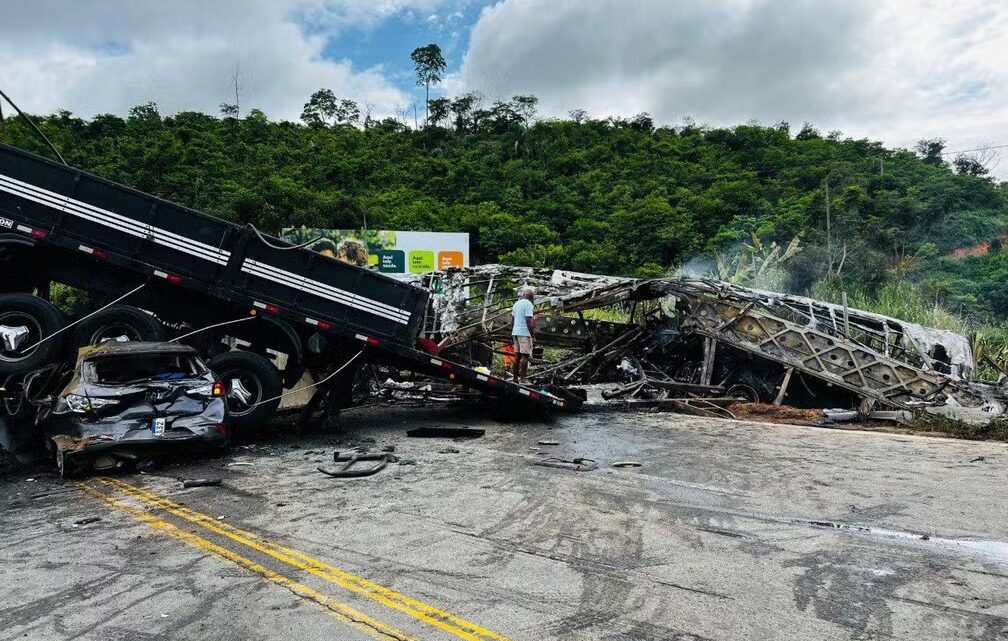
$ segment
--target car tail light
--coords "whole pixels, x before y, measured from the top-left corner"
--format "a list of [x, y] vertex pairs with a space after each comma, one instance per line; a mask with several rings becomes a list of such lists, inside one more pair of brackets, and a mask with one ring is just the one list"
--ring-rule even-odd
[[227, 436], [227, 426], [223, 423], [219, 423], [214, 425], [215, 430], [222, 436]]
[[211, 396], [216, 397], [220, 397], [224, 396], [226, 392], [224, 383], [220, 381], [213, 382]]

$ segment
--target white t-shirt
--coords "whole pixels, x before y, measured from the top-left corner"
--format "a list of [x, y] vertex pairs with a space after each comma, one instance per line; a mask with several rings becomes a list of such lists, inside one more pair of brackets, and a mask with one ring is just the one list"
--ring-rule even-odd
[[534, 312], [534, 307], [532, 302], [526, 298], [522, 298], [515, 303], [512, 309], [512, 314], [514, 318], [512, 333], [513, 336], [531, 336], [528, 326], [527, 319], [533, 316]]

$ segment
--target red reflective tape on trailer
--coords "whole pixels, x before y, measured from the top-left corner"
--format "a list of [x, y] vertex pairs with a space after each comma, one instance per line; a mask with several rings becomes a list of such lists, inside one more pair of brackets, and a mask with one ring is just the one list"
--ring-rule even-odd
[[107, 259], [107, 253], [102, 250], [96, 249], [83, 245], [79, 245], [79, 250], [93, 256], [94, 257], [103, 260]]
[[24, 225], [18, 224], [16, 227], [17, 230], [28, 234], [41, 239], [46, 237], [47, 233], [42, 230], [32, 228]]
[[306, 317], [306, 323], [313, 325], [319, 328], [324, 330], [328, 330], [332, 327], [329, 323], [308, 317]]
[[497, 379], [496, 379], [492, 377], [488, 377], [488, 378], [487, 382], [492, 385], [497, 383]]
[[529, 394], [530, 398], [537, 400], [540, 399], [540, 395], [538, 393], [532, 392], [530, 393]]
[[380, 341], [376, 338], [372, 337], [368, 337], [366, 340], [367, 343], [373, 345], [378, 345]]
[[265, 311], [275, 314], [279, 313], [280, 309], [278, 306], [271, 304], [266, 304], [265, 308], [264, 306]]
[[176, 274], [168, 273], [159, 270], [155, 270], [154, 273], [155, 276], [165, 279], [170, 282], [174, 284], [180, 283], [182, 280], [182, 276]]

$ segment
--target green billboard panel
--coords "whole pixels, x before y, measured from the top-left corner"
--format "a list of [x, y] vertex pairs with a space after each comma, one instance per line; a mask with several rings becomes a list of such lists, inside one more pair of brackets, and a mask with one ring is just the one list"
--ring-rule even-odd
[[409, 252], [409, 273], [427, 273], [435, 270], [435, 252], [426, 250], [415, 250]]

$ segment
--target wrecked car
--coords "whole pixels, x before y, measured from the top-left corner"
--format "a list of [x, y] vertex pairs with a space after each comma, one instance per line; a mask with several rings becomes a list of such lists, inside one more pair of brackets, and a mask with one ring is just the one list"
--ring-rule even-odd
[[29, 374], [24, 382], [24, 399], [36, 409], [33, 424], [36, 436], [40, 436], [63, 476], [113, 469], [177, 451], [219, 451], [228, 448], [229, 438], [226, 417], [225, 387], [190, 347], [178, 344], [110, 341], [93, 348], [83, 348], [72, 371], [55, 365]]

